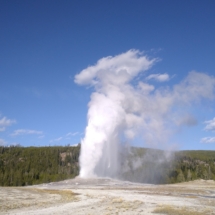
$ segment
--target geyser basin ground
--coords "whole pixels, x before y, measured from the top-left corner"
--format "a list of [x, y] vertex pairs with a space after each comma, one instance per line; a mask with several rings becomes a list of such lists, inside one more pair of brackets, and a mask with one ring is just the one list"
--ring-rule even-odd
[[139, 184], [128, 182], [109, 179], [87, 179], [75, 178], [77, 179], [67, 180], [59, 182], [25, 187], [0, 187], [0, 214], [15, 214], [19, 215], [30, 214], [51, 214], [75, 214], [79, 215], [108, 214], [125, 214], [129, 215], [134, 214], [163, 214], [204, 215], [215, 215], [215, 181], [210, 181], [201, 180], [171, 185], [159, 185]]

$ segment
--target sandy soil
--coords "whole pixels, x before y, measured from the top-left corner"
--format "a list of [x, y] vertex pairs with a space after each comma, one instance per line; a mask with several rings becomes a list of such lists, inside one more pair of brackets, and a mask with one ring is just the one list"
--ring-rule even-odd
[[67, 180], [59, 182], [39, 185], [26, 187], [0, 187], [0, 214], [32, 215], [33, 214], [74, 214], [87, 215], [102, 214], [106, 215], [111, 214], [129, 214], [127, 215], [136, 214], [158, 214], [191, 215], [215, 215], [215, 181], [207, 180], [209, 181], [201, 180], [171, 185], [157, 185], [139, 184], [108, 179], [84, 179], [77, 178], [72, 180]]

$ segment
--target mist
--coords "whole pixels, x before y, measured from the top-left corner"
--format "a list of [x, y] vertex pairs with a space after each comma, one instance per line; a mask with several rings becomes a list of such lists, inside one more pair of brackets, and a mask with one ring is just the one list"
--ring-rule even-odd
[[[156, 58], [151, 58], [142, 52], [135, 50], [131, 50], [113, 57], [109, 56], [98, 60], [96, 64], [88, 67], [75, 76], [75, 83], [93, 87], [94, 91], [91, 95], [90, 101], [88, 105], [88, 123], [85, 131], [85, 135], [81, 142], [80, 167], [80, 177], [102, 177], [123, 178], [129, 153], [132, 153], [128, 146], [136, 139], [140, 140], [142, 146], [160, 147], [171, 149], [173, 143], [169, 142], [170, 138], [178, 128], [185, 125], [190, 126], [195, 125], [197, 121], [193, 115], [186, 111], [190, 107], [206, 99], [209, 100], [214, 100], [215, 78], [206, 74], [194, 71], [189, 72], [185, 79], [171, 87], [167, 86], [158, 87], [160, 82], [166, 82], [171, 81], [171, 77], [167, 73], [161, 74], [150, 74], [150, 68], [160, 60]], [[134, 161], [137, 165], [132, 164], [136, 169], [143, 163]]]

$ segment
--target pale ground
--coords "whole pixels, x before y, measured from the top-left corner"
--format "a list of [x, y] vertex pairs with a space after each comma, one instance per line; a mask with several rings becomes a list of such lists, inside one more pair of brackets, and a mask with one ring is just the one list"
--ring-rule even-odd
[[124, 215], [153, 214], [192, 215], [215, 215], [215, 181], [207, 180], [209, 181], [201, 180], [171, 185], [158, 185], [138, 184], [108, 179], [84, 179], [76, 178], [76, 179], [59, 182], [26, 187], [0, 187], [0, 214], [20, 215], [45, 214], [51, 215], [56, 214], [91, 215], [126, 214]]

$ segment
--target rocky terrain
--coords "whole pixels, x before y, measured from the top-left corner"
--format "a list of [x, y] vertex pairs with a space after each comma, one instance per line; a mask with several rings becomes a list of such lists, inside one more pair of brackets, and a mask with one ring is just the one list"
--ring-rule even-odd
[[175, 184], [166, 185], [141, 184], [109, 179], [82, 179], [78, 178], [59, 182], [23, 187], [0, 187], [0, 214], [17, 215], [44, 214], [78, 214], [82, 215], [105, 214], [153, 214], [196, 215], [215, 215], [215, 181], [209, 180], [199, 180]]

